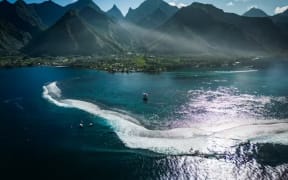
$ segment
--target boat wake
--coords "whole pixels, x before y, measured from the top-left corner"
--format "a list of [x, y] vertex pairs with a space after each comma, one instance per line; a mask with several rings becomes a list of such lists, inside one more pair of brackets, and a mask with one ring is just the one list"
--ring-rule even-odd
[[251, 69], [247, 70], [242, 70], [228, 71], [215, 71], [215, 73], [224, 74], [232, 74], [241, 73], [245, 73], [258, 72], [258, 70], [254, 69]]
[[151, 130], [141, 125], [141, 123], [135, 118], [124, 112], [119, 112], [112, 110], [103, 109], [97, 105], [89, 102], [73, 99], [62, 99], [61, 93], [61, 89], [57, 86], [57, 82], [53, 82], [43, 87], [43, 98], [58, 106], [66, 108], [75, 108], [86, 112], [92, 114], [105, 120], [108, 125], [111, 126], [119, 138], [127, 147], [135, 149], [144, 149], [164, 154], [171, 154], [175, 155], [182, 154], [189, 154], [202, 153], [200, 154], [222, 153], [235, 150], [238, 145], [249, 141], [255, 143], [271, 143], [288, 144], [288, 120], [262, 120], [248, 119], [246, 118], [235, 121], [226, 121], [214, 123], [208, 122], [198, 122], [192, 125], [193, 127], [170, 129], [171, 130]]

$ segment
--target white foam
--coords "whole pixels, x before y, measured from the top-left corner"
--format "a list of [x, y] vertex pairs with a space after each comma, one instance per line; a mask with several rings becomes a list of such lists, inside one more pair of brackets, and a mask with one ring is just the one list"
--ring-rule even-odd
[[183, 154], [199, 152], [202, 153], [223, 152], [240, 143], [250, 140], [254, 142], [264, 142], [273, 143], [288, 144], [288, 122], [285, 120], [264, 120], [240, 119], [237, 121], [223, 121], [212, 123], [199, 122], [193, 124], [193, 127], [185, 128], [180, 128], [168, 130], [150, 130], [140, 125], [140, 123], [134, 118], [124, 112], [118, 112], [111, 110], [105, 110], [92, 103], [79, 100], [69, 99], [61, 99], [61, 91], [57, 86], [57, 82], [52, 83], [43, 87], [43, 97], [58, 106], [69, 108], [76, 108], [104, 119], [113, 129], [120, 139], [127, 147], [132, 148], [146, 149], [160, 153], [171, 154]]
[[57, 68], [65, 68], [69, 66], [67, 66], [54, 66]]
[[[57, 105], [57, 106], [64, 107], [70, 107], [70, 106], [64, 103], [62, 103], [56, 99], [55, 98], [56, 97], [61, 97], [61, 90], [57, 87], [56, 82], [54, 82], [46, 86], [43, 86], [43, 92], [42, 94], [43, 98], [47, 99], [50, 102]], [[54, 96], [54, 99], [53, 97]]]
[[255, 72], [259, 71], [255, 69], [251, 69], [249, 70], [242, 70], [228, 71], [213, 71], [216, 73], [226, 74], [241, 73], [248, 73]]
[[47, 89], [47, 93], [52, 93], [49, 95], [56, 96], [58, 98], [62, 97], [61, 96], [61, 91], [58, 87], [56, 82], [53, 82], [48, 85], [43, 87]]

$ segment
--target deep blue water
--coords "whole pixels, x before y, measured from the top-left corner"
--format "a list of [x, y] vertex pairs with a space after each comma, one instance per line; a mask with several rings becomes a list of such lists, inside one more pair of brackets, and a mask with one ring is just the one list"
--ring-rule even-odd
[[[238, 70], [220, 69], [203, 69], [155, 74], [136, 73], [130, 74], [115, 74], [83, 69], [42, 67], [5, 69], [0, 70], [0, 114], [0, 179], [26, 178], [39, 179], [61, 178], [80, 179], [217, 179], [288, 179], [288, 65], [276, 65], [265, 69], [242, 69]], [[142, 101], [142, 92], [150, 93], [148, 104]], [[78, 126], [83, 121], [84, 129]], [[93, 123], [94, 127], [88, 127], [89, 123]]]

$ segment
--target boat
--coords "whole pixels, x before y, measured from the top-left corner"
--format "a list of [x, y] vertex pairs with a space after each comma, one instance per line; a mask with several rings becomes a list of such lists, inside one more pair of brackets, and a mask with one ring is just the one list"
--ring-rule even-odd
[[79, 124], [80, 129], [81, 128], [84, 128], [84, 121], [82, 119]]
[[143, 98], [142, 98], [144, 102], [147, 102], [148, 100], [148, 95], [149, 97], [148, 93], [143, 93]]

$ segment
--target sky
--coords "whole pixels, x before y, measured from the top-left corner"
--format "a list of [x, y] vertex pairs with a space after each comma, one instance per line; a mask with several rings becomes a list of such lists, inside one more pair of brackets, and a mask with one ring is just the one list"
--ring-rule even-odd
[[[260, 8], [260, 9], [264, 10], [267, 14], [271, 15], [285, 11], [288, 7], [288, 0], [164, 0], [167, 2], [172, 5], [177, 5], [175, 6], [181, 7], [186, 6], [196, 1], [198, 2], [212, 4], [217, 7], [222, 9], [227, 12], [231, 12], [239, 14], [242, 14], [248, 10], [252, 7]], [[115, 4], [118, 6], [123, 13], [125, 15], [130, 7], [135, 8], [139, 6], [144, 0], [94, 0], [94, 2], [98, 5], [105, 11], [109, 9]], [[52, 0], [55, 2], [63, 6], [73, 2], [77, 0]], [[45, 0], [23, 0], [29, 3], [38, 3], [43, 1]], [[11, 0], [12, 2], [16, 0]]]

